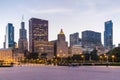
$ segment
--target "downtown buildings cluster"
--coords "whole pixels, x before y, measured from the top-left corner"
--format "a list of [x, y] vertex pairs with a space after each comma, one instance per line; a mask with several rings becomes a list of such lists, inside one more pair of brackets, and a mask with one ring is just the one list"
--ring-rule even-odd
[[[5, 40], [4, 45], [4, 49], [1, 49], [0, 51], [0, 55], [1, 59], [5, 60], [7, 59], [13, 61], [19, 61], [19, 59], [25, 58], [25, 56], [30, 54], [32, 53], [36, 54], [37, 52], [40, 59], [43, 56], [41, 55], [45, 55], [47, 59], [50, 59], [56, 57], [65, 57], [72, 56], [75, 54], [88, 54], [95, 49], [98, 51], [98, 56], [99, 54], [103, 54], [105, 53], [113, 48], [113, 24], [111, 20], [106, 22], [105, 23], [104, 40], [104, 46], [102, 45], [101, 38], [101, 34], [102, 33], [88, 30], [82, 32], [82, 38], [79, 38], [79, 34], [78, 32], [71, 34], [70, 35], [70, 46], [68, 46], [68, 41], [67, 43], [65, 35], [62, 29], [60, 31], [58, 35], [57, 36], [57, 40], [49, 41], [48, 36], [49, 38], [49, 24], [48, 20], [46, 20], [35, 18], [31, 18], [29, 21], [29, 40], [28, 42], [27, 35], [27, 31], [25, 28], [25, 23], [23, 20], [21, 23], [21, 27], [19, 33], [18, 47], [17, 44], [14, 40], [14, 27], [12, 23], [8, 23], [6, 27]], [[7, 54], [11, 53], [10, 54], [10, 55]], [[28, 45], [29, 43], [29, 47]]]

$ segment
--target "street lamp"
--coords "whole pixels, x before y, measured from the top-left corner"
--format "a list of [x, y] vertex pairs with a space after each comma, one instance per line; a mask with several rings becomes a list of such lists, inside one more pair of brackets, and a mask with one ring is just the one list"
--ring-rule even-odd
[[102, 58], [104, 57], [100, 56], [100, 60], [102, 63]]
[[57, 58], [60, 58], [60, 62], [61, 61], [61, 57], [60, 54], [57, 54]]
[[85, 57], [86, 56], [82, 55], [81, 56], [83, 60], [83, 63], [85, 61]]
[[112, 62], [114, 62], [115, 56], [115, 55], [110, 56], [112, 57]]
[[108, 62], [108, 55], [105, 54], [104, 56], [105, 56], [107, 64]]
[[62, 61], [62, 60], [63, 54], [62, 56], [63, 52], [62, 50], [58, 51], [60, 52], [61, 63]]
[[89, 59], [90, 63], [92, 60], [91, 59], [91, 55], [89, 53]]

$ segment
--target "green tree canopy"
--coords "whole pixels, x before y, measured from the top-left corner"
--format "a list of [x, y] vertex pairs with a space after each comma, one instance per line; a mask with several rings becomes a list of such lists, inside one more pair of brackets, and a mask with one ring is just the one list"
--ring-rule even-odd
[[120, 61], [120, 47], [117, 47], [113, 49], [108, 52], [107, 55], [109, 55], [111, 58], [112, 55], [116, 55], [115, 56], [116, 61]]
[[90, 53], [91, 59], [92, 60], [98, 60], [97, 50], [95, 49]]

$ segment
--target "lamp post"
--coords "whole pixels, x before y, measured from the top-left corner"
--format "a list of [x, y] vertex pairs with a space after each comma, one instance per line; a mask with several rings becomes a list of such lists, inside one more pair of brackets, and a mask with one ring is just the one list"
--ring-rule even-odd
[[61, 58], [60, 59], [60, 62], [62, 62], [62, 58], [64, 55], [63, 56], [63, 51], [61, 50], [59, 50], [59, 54], [58, 52], [57, 57]]
[[89, 55], [89, 59], [90, 63], [92, 60], [91, 59], [91, 55]]
[[115, 56], [115, 55], [110, 56], [112, 57], [112, 62], [114, 62]]
[[61, 61], [62, 63], [62, 59], [63, 55], [62, 56], [63, 53], [62, 52], [64, 51], [60, 50], [60, 55]]
[[102, 64], [102, 58], [104, 57], [100, 56], [100, 60]]
[[83, 60], [83, 64], [85, 61], [85, 57], [86, 56], [82, 55], [81, 56]]
[[60, 58], [60, 62], [61, 60], [60, 55], [58, 54], [57, 53], [57, 58]]
[[105, 54], [104, 56], [105, 56], [107, 64], [108, 62], [108, 55]]

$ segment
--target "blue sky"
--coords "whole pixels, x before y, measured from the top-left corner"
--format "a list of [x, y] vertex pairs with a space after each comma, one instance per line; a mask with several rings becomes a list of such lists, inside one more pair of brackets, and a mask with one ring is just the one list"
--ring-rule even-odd
[[15, 28], [15, 41], [18, 42], [19, 34], [20, 24], [22, 17], [23, 14], [24, 16], [24, 20], [26, 24], [26, 28], [28, 31], [28, 20], [32, 17], [34, 17], [42, 19], [49, 20], [49, 40], [53, 40], [57, 39], [57, 35], [59, 32], [61, 28], [62, 28], [66, 36], [67, 41], [69, 41], [69, 34], [77, 32], [79, 32], [80, 38], [81, 36], [81, 32], [85, 30], [91, 30], [102, 33], [102, 44], [103, 42], [104, 23], [104, 22], [110, 20], [114, 21], [113, 22], [113, 34], [114, 38], [113, 42], [117, 45], [119, 43], [120, 43], [120, 20], [120, 4], [119, 6], [120, 0], [0, 0], [0, 30], [1, 34], [0, 35], [0, 48], [4, 47], [3, 46], [5, 32], [5, 28], [8, 22], [9, 23], [13, 23], [13, 24]]

